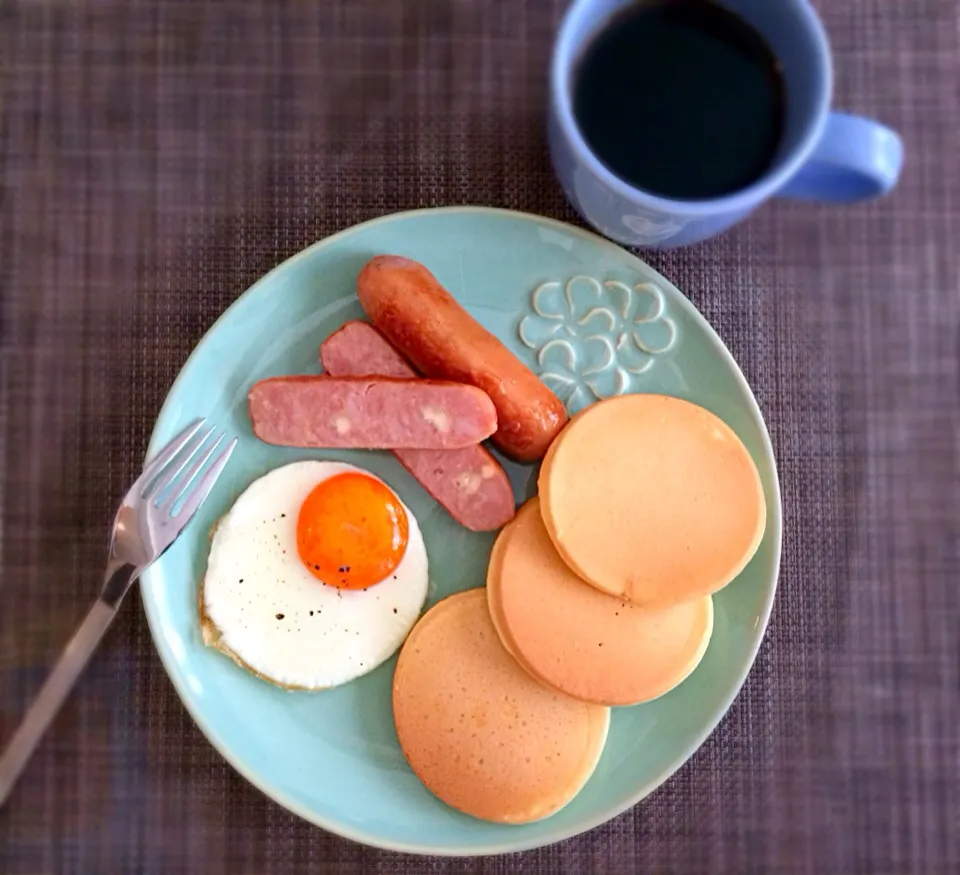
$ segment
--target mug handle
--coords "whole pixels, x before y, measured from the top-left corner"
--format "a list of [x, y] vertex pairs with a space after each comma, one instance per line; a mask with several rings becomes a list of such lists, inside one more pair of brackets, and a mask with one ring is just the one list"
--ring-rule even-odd
[[839, 203], [849, 203], [868, 199], [888, 193], [896, 183], [903, 163], [903, 144], [898, 134], [890, 128], [868, 118], [837, 112], [829, 113], [823, 133], [810, 158], [777, 194], [783, 197]]

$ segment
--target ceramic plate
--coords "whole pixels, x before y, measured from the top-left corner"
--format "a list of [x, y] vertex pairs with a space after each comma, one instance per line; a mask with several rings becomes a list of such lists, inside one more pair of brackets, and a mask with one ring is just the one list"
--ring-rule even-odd
[[[717, 335], [676, 288], [640, 260], [600, 237], [542, 217], [482, 208], [452, 208], [396, 214], [360, 225], [321, 241], [276, 268], [247, 291], [221, 316], [192, 354], [168, 395], [151, 439], [150, 454], [199, 414], [238, 434], [240, 443], [219, 485], [182, 537], [142, 578], [142, 596], [152, 635], [167, 672], [196, 723], [235, 769], [284, 807], [324, 828], [363, 843], [397, 850], [437, 854], [478, 854], [514, 851], [548, 844], [594, 827], [642, 800], [692, 755], [726, 711], [749, 671], [767, 623], [775, 590], [781, 545], [781, 508], [774, 458], [761, 413], [742, 374]], [[431, 574], [428, 605], [455, 591], [483, 585], [493, 534], [472, 534], [451, 520], [387, 452], [307, 451], [266, 446], [253, 437], [246, 412], [246, 394], [253, 381], [273, 375], [319, 372], [318, 344], [343, 322], [363, 315], [355, 295], [355, 280], [365, 261], [380, 253], [402, 254], [423, 262], [481, 323], [500, 337], [574, 409], [616, 392], [659, 392], [690, 399], [721, 415], [743, 439], [760, 469], [768, 508], [766, 536], [748, 568], [716, 597], [715, 631], [703, 663], [684, 684], [652, 703], [614, 710], [607, 746], [594, 776], [570, 805], [545, 821], [523, 826], [494, 825], [464, 816], [435, 799], [408, 769], [395, 736], [389, 695], [395, 659], [365, 677], [329, 692], [287, 692], [261, 682], [202, 644], [196, 606], [211, 526], [251, 481], [277, 466], [303, 458], [335, 458], [365, 467], [389, 482], [420, 521], [428, 550]], [[518, 501], [533, 494], [537, 469], [507, 463]]]

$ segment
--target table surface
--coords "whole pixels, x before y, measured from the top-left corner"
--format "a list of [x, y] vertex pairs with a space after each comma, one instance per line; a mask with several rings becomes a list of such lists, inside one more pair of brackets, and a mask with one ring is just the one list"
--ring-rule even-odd
[[[594, 832], [548, 849], [511, 857], [452, 861], [397, 856], [353, 845], [300, 821], [255, 791], [227, 766], [190, 722], [154, 652], [139, 601], [132, 597], [0, 816], [0, 872], [37, 873], [549, 872], [768, 873], [960, 873], [960, 325], [959, 8], [953, 0], [820, 2], [836, 55], [837, 105], [881, 118], [904, 133], [907, 159], [899, 189], [883, 201], [849, 207], [770, 203], [739, 228], [701, 246], [643, 256], [687, 294], [719, 331], [744, 369], [768, 421], [779, 464], [786, 518], [781, 582], [768, 634], [747, 684], [719, 728], [689, 763], [645, 802]], [[139, 0], [8, 0], [0, 6], [0, 282], [2, 295], [0, 733], [5, 738], [98, 588], [107, 530], [116, 503], [135, 474], [164, 394], [193, 346], [221, 311], [262, 273], [311, 242], [358, 222], [399, 209], [467, 203], [509, 207], [576, 222], [550, 171], [544, 141], [547, 63], [562, 3], [425, 0], [143, 2]]]

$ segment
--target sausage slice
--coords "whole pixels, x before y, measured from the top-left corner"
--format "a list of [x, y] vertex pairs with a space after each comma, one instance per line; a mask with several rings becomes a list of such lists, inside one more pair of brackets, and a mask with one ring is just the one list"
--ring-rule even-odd
[[248, 396], [249, 411], [255, 435], [267, 443], [291, 447], [386, 449], [400, 448], [453, 449], [474, 445], [490, 435], [496, 429], [496, 411], [491, 401], [482, 391], [467, 385], [429, 380], [380, 377], [283, 376], [262, 380], [252, 387]]
[[[454, 450], [397, 449], [393, 453], [411, 475], [462, 525], [474, 531], [492, 531], [500, 528], [513, 518], [515, 511], [513, 491], [506, 472], [493, 456], [481, 445]], [[413, 369], [374, 327], [365, 322], [355, 321], [346, 324], [323, 343], [319, 352], [325, 372], [335, 377], [379, 375], [407, 379], [415, 376]]]

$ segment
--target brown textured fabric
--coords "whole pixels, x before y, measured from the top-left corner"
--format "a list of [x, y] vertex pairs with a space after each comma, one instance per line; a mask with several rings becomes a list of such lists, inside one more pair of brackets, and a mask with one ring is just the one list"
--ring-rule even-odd
[[[692, 761], [647, 801], [601, 829], [558, 846], [509, 858], [450, 861], [397, 856], [352, 845], [298, 820], [251, 788], [222, 761], [189, 720], [154, 653], [138, 599], [131, 599], [0, 816], [0, 872], [14, 873], [509, 873], [960, 873], [960, 277], [959, 12], [955, 0], [821, 2], [836, 56], [838, 106], [878, 116], [904, 132], [908, 160], [899, 189], [884, 201], [849, 208], [773, 203], [730, 234], [691, 249], [648, 256], [711, 320], [741, 363], [768, 419], [780, 466], [786, 525], [781, 587], [758, 663], [728, 716]], [[420, 206], [471, 203], [505, 206], [575, 221], [549, 170], [543, 134], [547, 62], [562, 3], [477, 0], [334, 0], [322, 3], [267, 0], [6, 0], [0, 4], [0, 290], [2, 294], [2, 580], [0, 584], [0, 737], [5, 738], [96, 591], [113, 506], [135, 474], [163, 396], [192, 347], [223, 308], [264, 271], [319, 237], [386, 212]]]

